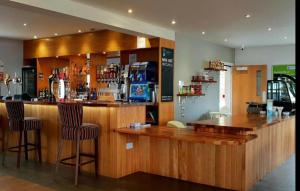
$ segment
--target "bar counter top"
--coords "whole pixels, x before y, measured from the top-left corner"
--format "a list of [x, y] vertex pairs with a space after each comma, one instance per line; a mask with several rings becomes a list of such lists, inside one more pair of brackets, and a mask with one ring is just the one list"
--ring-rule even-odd
[[[92, 100], [88, 101], [65, 101], [67, 102], [71, 102], [82, 103], [84, 107], [85, 106], [94, 106], [111, 107], [120, 107], [137, 106], [142, 106], [151, 105], [155, 105], [155, 103], [149, 102], [113, 102], [105, 101]], [[24, 104], [28, 104], [43, 105], [58, 105], [56, 104], [60, 102], [42, 101], [24, 101]], [[0, 100], [0, 103], [4, 103], [6, 101]]]
[[230, 130], [249, 131], [254, 131], [258, 129], [272, 125], [294, 117], [293, 115], [286, 117], [273, 117], [269, 118], [265, 115], [253, 114], [249, 114], [247, 115], [236, 115], [228, 117], [223, 118], [223, 117], [219, 118], [197, 121], [188, 123], [188, 125], [193, 126], [197, 129], [198, 128], [210, 128]]
[[137, 130], [130, 128], [122, 128], [116, 129], [116, 131], [122, 134], [136, 135], [140, 135], [161, 138], [183, 141], [201, 143], [205, 144], [224, 145], [238, 145], [245, 144], [245, 143], [254, 139], [258, 136], [256, 135], [240, 135], [224, 134], [208, 132], [195, 132], [193, 128], [172, 128], [164, 126], [151, 126], [153, 127], [139, 129]]

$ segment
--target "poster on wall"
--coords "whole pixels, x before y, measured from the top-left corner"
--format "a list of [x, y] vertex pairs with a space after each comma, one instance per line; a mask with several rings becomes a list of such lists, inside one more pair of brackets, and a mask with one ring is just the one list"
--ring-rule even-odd
[[273, 65], [272, 68], [272, 75], [277, 74], [286, 74], [291, 76], [296, 77], [296, 70], [295, 65], [291, 64], [289, 65]]
[[162, 64], [161, 73], [161, 80], [162, 78], [161, 85], [161, 101], [164, 102], [172, 102], [173, 100], [173, 91], [174, 71], [174, 49], [164, 48], [162, 48], [162, 56], [161, 60]]

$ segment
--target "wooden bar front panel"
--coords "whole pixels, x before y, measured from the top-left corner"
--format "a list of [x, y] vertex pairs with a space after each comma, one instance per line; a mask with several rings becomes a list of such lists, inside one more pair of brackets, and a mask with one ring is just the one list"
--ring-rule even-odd
[[[99, 153], [100, 157], [99, 162], [99, 174], [110, 177], [116, 178], [130, 174], [138, 171], [138, 164], [136, 160], [138, 153], [138, 147], [135, 147], [130, 150], [126, 150], [126, 142], [132, 142], [136, 146], [138, 140], [130, 136], [123, 136], [114, 131], [115, 128], [128, 127], [130, 123], [135, 122], [145, 123], [145, 106], [111, 107], [90, 107], [84, 106], [83, 122], [95, 123], [100, 126], [99, 145]], [[43, 122], [42, 137], [42, 157], [44, 162], [55, 164], [56, 160], [58, 143], [60, 132], [60, 128], [58, 110], [56, 105], [43, 105], [25, 104], [25, 116], [32, 116], [40, 118]], [[72, 145], [70, 141], [64, 141], [64, 148], [63, 157], [69, 156], [74, 153], [75, 149], [74, 145]], [[0, 125], [6, 128], [8, 126], [6, 109], [4, 103], [0, 103], [0, 111], [3, 119]], [[81, 146], [83, 152], [88, 152], [93, 153], [94, 151], [93, 141], [84, 141]], [[90, 164], [82, 167], [82, 170], [94, 173], [94, 164]], [[17, 144], [17, 133], [14, 133], [9, 142], [10, 147]], [[33, 142], [33, 135], [30, 135], [29, 140]], [[29, 158], [33, 159], [34, 157], [32, 152]]]

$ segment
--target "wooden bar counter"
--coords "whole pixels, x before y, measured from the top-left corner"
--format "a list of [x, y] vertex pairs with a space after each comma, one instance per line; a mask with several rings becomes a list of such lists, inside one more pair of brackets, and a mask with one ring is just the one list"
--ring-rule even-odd
[[[100, 128], [99, 147], [99, 174], [105, 176], [116, 178], [124, 176], [138, 170], [138, 168], [135, 164], [133, 153], [132, 151], [126, 151], [126, 142], [131, 141], [131, 137], [122, 136], [114, 131], [114, 129], [129, 126], [130, 123], [135, 122], [145, 123], [145, 104], [135, 104], [121, 103], [101, 102], [97, 101], [95, 102], [85, 102], [83, 109], [83, 122], [88, 122], [98, 124]], [[43, 122], [42, 137], [42, 158], [44, 162], [55, 164], [57, 155], [57, 151], [60, 129], [58, 109], [56, 103], [46, 102], [25, 102], [25, 116], [32, 116], [40, 118]], [[1, 126], [7, 127], [8, 125], [6, 108], [4, 102], [0, 102], [0, 113], [2, 116]], [[64, 147], [64, 151], [63, 156], [72, 154], [75, 150], [75, 145], [71, 145], [71, 143], [65, 140]], [[93, 153], [94, 149], [93, 150], [94, 145], [92, 141], [86, 141], [81, 145], [82, 151]], [[92, 164], [83, 166], [82, 171], [94, 172], [93, 163]], [[16, 145], [17, 141], [17, 136], [9, 141], [9, 145]], [[33, 135], [29, 134], [29, 141], [33, 139]], [[32, 153], [29, 158], [34, 158]]]
[[[183, 129], [171, 128], [160, 126], [137, 130], [128, 128], [130, 123], [135, 122], [145, 123], [145, 104], [110, 104], [102, 102], [94, 102], [84, 104], [84, 122], [96, 123], [100, 126], [99, 161], [100, 166], [99, 175], [117, 178], [131, 174], [139, 171], [189, 181], [224, 188], [234, 190], [247, 191], [268, 173], [280, 165], [295, 152], [295, 117], [291, 116], [286, 118], [269, 120], [259, 116], [234, 116], [224, 121], [207, 120], [189, 123], [194, 126]], [[44, 162], [55, 163], [57, 154], [57, 147], [60, 130], [58, 111], [56, 104], [28, 102], [25, 105], [25, 115], [38, 117], [43, 120], [42, 139], [42, 154]], [[1, 125], [7, 127], [5, 104], [0, 102], [0, 112], [3, 118]], [[83, 152], [93, 152], [93, 142], [86, 141], [82, 146]], [[72, 154], [75, 148], [69, 143], [65, 145], [64, 154]], [[93, 172], [93, 164], [82, 167], [84, 171]], [[127, 148], [127, 143], [132, 143], [133, 147]], [[10, 144], [18, 140], [11, 139]]]
[[[293, 116], [286, 118], [269, 120], [259, 116], [234, 116], [228, 119], [226, 125], [222, 121], [206, 120], [193, 123], [195, 129], [174, 129], [161, 126], [138, 130], [134, 130], [127, 128], [115, 129], [121, 134], [127, 137], [131, 135], [131, 138], [136, 140], [135, 150], [137, 151], [135, 160], [139, 165], [139, 171], [200, 183], [233, 190], [250, 190], [261, 178], [288, 159], [295, 151], [295, 117]], [[235, 128], [239, 131], [230, 131]], [[240, 133], [245, 130], [248, 133]], [[215, 131], [209, 128], [215, 128]]]

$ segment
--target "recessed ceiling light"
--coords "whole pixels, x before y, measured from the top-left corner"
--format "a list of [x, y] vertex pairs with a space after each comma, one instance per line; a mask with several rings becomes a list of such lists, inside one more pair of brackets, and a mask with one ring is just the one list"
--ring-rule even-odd
[[173, 25], [177, 23], [176, 22], [175, 20], [171, 20], [173, 21], [171, 22]]
[[270, 27], [268, 27], [268, 31], [271, 31], [273, 29]]
[[105, 50], [104, 52], [103, 50], [102, 54], [106, 54]]
[[202, 35], [205, 35], [205, 31], [202, 31]]
[[252, 16], [250, 14], [246, 14], [245, 17], [246, 18], [250, 18]]
[[37, 37], [38, 36], [34, 35], [34, 39], [37, 39]]
[[27, 23], [23, 23], [23, 26], [27, 26]]
[[83, 32], [79, 29], [78, 32], [79, 33]]
[[226, 42], [228, 42], [228, 39], [226, 38], [223, 40]]
[[78, 56], [81, 56], [81, 54], [78, 54]]
[[59, 56], [56, 56], [57, 59]]
[[285, 36], [284, 35], [284, 39], [287, 39], [289, 37]]
[[58, 36], [58, 33], [54, 33], [55, 36]]
[[128, 13], [132, 13], [133, 12], [132, 9], [128, 9]]

